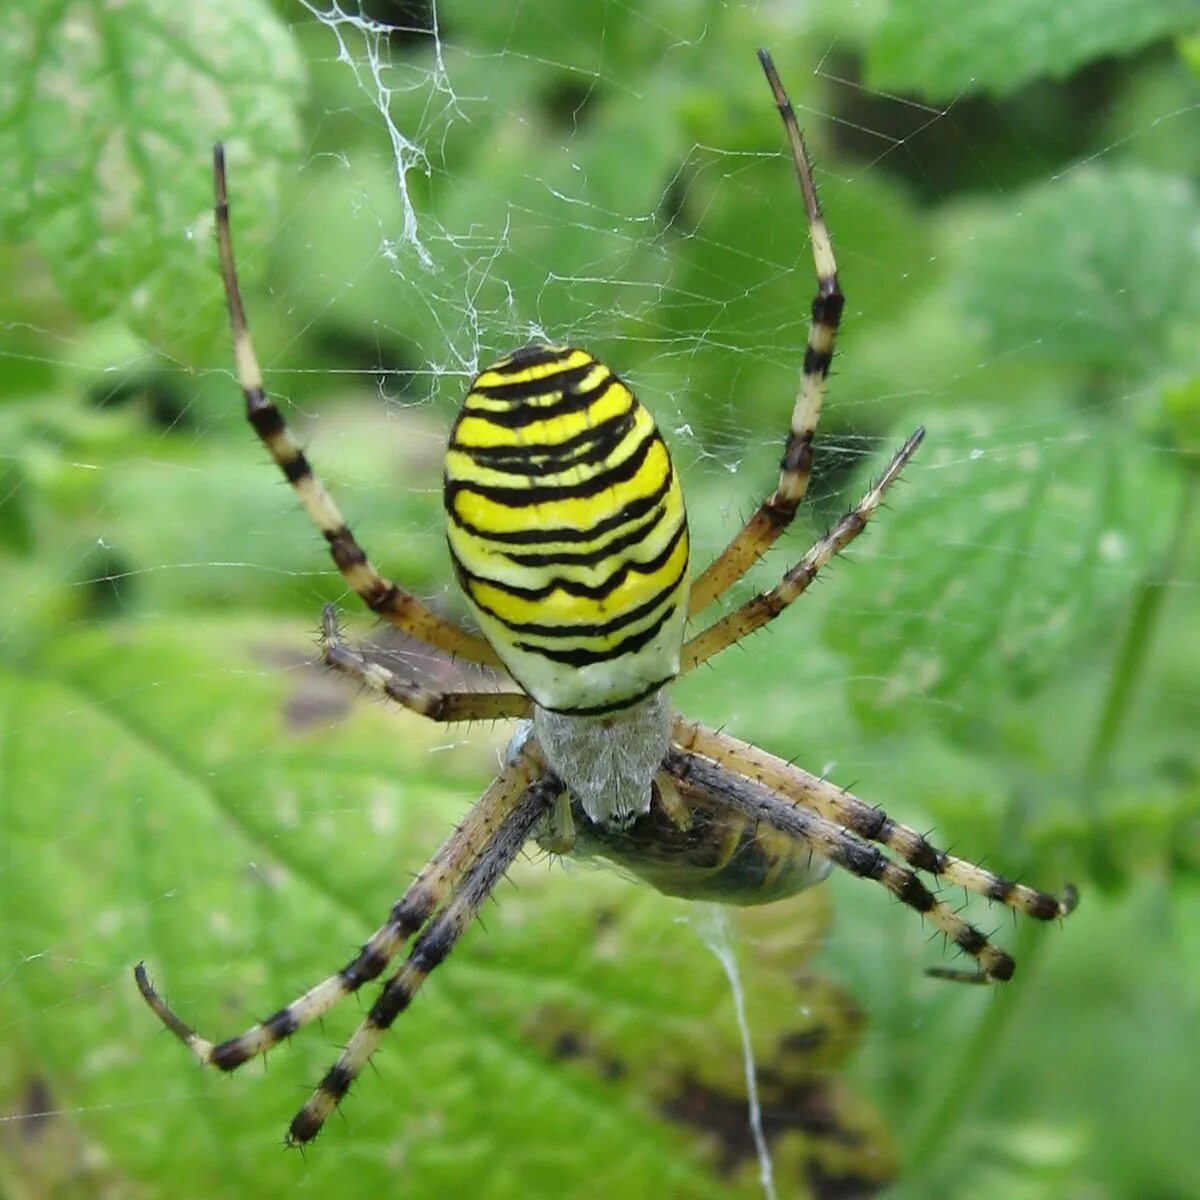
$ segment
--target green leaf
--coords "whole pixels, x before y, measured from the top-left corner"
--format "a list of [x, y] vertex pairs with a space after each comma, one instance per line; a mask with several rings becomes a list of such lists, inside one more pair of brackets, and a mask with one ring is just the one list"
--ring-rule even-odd
[[939, 413], [901, 491], [854, 552], [863, 562], [854, 572], [857, 601], [833, 605], [826, 626], [826, 638], [850, 663], [849, 695], [859, 719], [872, 728], [903, 726], [927, 710], [909, 702], [918, 697], [939, 703], [946, 729], [975, 739], [1000, 720], [996, 704], [1004, 697], [1027, 696], [1072, 667], [1072, 655], [1091, 650], [1095, 633], [1112, 627], [1114, 612], [1165, 545], [1178, 494], [1179, 476], [1163, 469], [1157, 449], [1113, 427], [1024, 406], [1004, 413], [1002, 425], [993, 411]]
[[[734, 1007], [722, 967], [705, 944], [707, 913], [600, 870], [548, 870], [545, 861], [521, 862], [486, 914], [399, 1022], [351, 1100], [311, 1155], [279, 1153], [285, 1122], [363, 1013], [352, 1000], [270, 1056], [228, 1078], [200, 1070], [140, 1001], [130, 969], [142, 957], [171, 1002], [205, 1032], [231, 1034], [344, 963], [495, 771], [496, 736], [466, 739], [410, 715], [360, 701], [328, 673], [303, 665], [310, 634], [302, 626], [166, 620], [109, 625], [62, 638], [34, 675], [0, 675], [4, 737], [0, 776], [0, 1026], [6, 1031], [0, 1078], [2, 1111], [28, 1115], [0, 1162], [0, 1188], [20, 1177], [39, 1196], [70, 1172], [123, 1193], [169, 1176], [172, 1196], [280, 1195], [301, 1187], [326, 1195], [585, 1195], [724, 1197], [759, 1195]], [[857, 1038], [858, 1016], [840, 991], [802, 968], [826, 925], [822, 891], [732, 919], [729, 935], [740, 962], [778, 1177], [790, 1195], [808, 1195], [807, 1180], [833, 1177], [872, 1190], [893, 1170], [886, 1139], [873, 1115], [830, 1074]], [[60, 1159], [63, 1142], [79, 1148], [70, 1163]]]
[[963, 3], [959, 0], [893, 0], [869, 50], [867, 76], [872, 87], [910, 90], [929, 97], [951, 100], [971, 89], [1007, 93], [1042, 75], [1062, 79], [1084, 64], [1106, 55], [1125, 55], [1161, 37], [1192, 32], [1200, 21], [1195, 0], [1006, 0], [1002, 3]]
[[958, 267], [956, 285], [968, 311], [982, 322], [989, 342], [998, 351], [1127, 375], [1152, 371], [1168, 355], [1194, 363], [1200, 330], [1200, 273], [1196, 269], [1196, 232], [1200, 225], [1200, 199], [1184, 178], [1132, 167], [1086, 168], [1026, 192], [981, 228], [973, 228]]
[[1190, 457], [1194, 466], [1200, 459], [1200, 375], [1170, 382], [1164, 386], [1162, 393], [1162, 403], [1165, 420], [1176, 445]]
[[214, 287], [209, 238], [212, 226], [211, 146], [217, 139], [229, 142], [232, 177], [255, 200], [242, 229], [251, 243], [271, 224], [281, 164], [294, 154], [299, 138], [296, 112], [304, 74], [287, 29], [261, 0], [230, 4], [212, 0], [179, 5], [168, 0], [137, 0], [113, 6], [68, 0], [64, 3], [17, 6], [0, 29], [0, 230], [7, 239], [34, 238], [64, 296], [80, 315], [92, 320], [118, 313], [142, 335], [177, 353], [210, 343], [219, 317], [219, 289]]

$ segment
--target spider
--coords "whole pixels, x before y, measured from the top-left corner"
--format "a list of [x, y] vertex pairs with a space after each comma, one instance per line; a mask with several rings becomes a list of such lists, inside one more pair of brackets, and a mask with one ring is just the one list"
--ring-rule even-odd
[[604, 855], [668, 892], [741, 904], [764, 903], [821, 880], [834, 865], [875, 882], [925, 917], [976, 964], [972, 970], [934, 969], [933, 974], [975, 982], [1008, 981], [1015, 962], [921, 882], [919, 870], [1043, 921], [1063, 917], [1076, 905], [1073, 887], [1058, 899], [948, 854], [871, 804], [761, 749], [672, 713], [666, 685], [775, 618], [804, 592], [823, 566], [861, 534], [925, 435], [919, 427], [900, 447], [877, 482], [771, 587], [687, 638], [684, 625], [722, 596], [789, 526], [810, 480], [814, 438], [844, 302], [801, 131], [769, 53], [758, 53], [784, 125], [802, 194], [817, 281], [806, 353], [777, 486], [713, 562], [691, 581], [686, 511], [667, 448], [649, 413], [611, 370], [582, 349], [536, 342], [517, 350], [477, 375], [451, 431], [445, 462], [444, 504], [451, 561], [482, 636], [453, 623], [380, 574], [361, 548], [264, 389], [236, 278], [222, 146], [214, 148], [215, 210], [219, 257], [248, 419], [323, 536], [345, 581], [375, 613], [442, 653], [507, 672], [517, 687], [504, 691], [432, 691], [367, 658], [341, 640], [331, 605], [324, 610], [323, 657], [329, 666], [433, 722], [521, 719], [501, 771], [355, 956], [338, 971], [245, 1033], [215, 1044], [199, 1035], [167, 1007], [138, 963], [135, 980], [150, 1008], [202, 1063], [231, 1071], [271, 1048], [383, 973], [411, 937], [415, 942], [340, 1055], [290, 1124], [287, 1142], [298, 1146], [314, 1138], [429, 974], [447, 955], [530, 837], [550, 852]]

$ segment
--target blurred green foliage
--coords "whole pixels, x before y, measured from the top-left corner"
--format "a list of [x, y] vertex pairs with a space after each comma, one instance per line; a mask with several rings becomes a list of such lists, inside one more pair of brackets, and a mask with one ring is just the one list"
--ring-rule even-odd
[[[140, 1004], [129, 969], [143, 955], [172, 1002], [209, 1034], [236, 1031], [343, 961], [488, 780], [507, 731], [448, 732], [356, 700], [310, 665], [319, 604], [346, 598], [315, 537], [242, 422], [211, 245], [210, 145], [228, 144], [236, 241], [251, 320], [269, 379], [368, 548], [406, 584], [456, 610], [440, 531], [438, 476], [443, 434], [473, 369], [534, 334], [585, 343], [631, 379], [676, 448], [699, 557], [716, 550], [769, 485], [803, 350], [812, 275], [794, 181], [753, 48], [769, 45], [804, 120], [849, 302], [806, 521], [740, 591], [769, 583], [917, 422], [930, 436], [878, 524], [788, 618], [675, 689], [679, 707], [832, 776], [963, 853], [1050, 889], [1073, 878], [1084, 901], [1062, 929], [996, 923], [1020, 970], [1005, 990], [957, 989], [921, 975], [944, 951], [874, 886], [841, 877], [797, 900], [730, 916], [726, 932], [740, 963], [778, 1194], [949, 1197], [1200, 1197], [1191, 1133], [1200, 1056], [1200, 540], [1196, 516], [1200, 437], [1200, 16], [1186, 0], [821, 5], [553, 0], [438, 5], [374, 3], [370, 29], [305, 5], [32, 2], [0, 28], [0, 264], [0, 565], [6, 657], [0, 676], [0, 1195], [322, 1195], [758, 1196], [733, 999], [711, 942], [714, 915], [603, 872], [528, 863], [424, 993], [330, 1132], [307, 1158], [277, 1153], [273, 1139], [358, 1017], [353, 1005], [231, 1081], [198, 1072]], [[412, 670], [454, 679], [411, 646], [392, 644]]]

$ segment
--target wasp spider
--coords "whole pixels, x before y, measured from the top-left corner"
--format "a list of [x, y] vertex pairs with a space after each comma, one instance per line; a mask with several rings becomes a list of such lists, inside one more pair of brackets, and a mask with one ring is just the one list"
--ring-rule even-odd
[[525, 345], [477, 375], [453, 427], [445, 460], [445, 513], [452, 562], [482, 637], [441, 616], [376, 571], [263, 389], [240, 298], [230, 235], [223, 152], [215, 149], [215, 199], [219, 254], [248, 419], [326, 540], [338, 570], [372, 611], [446, 655], [506, 671], [517, 686], [501, 692], [433, 692], [364, 657], [340, 640], [331, 608], [324, 617], [324, 659], [330, 666], [434, 722], [520, 718], [504, 768], [350, 962], [273, 1015], [236, 1037], [216, 1044], [198, 1035], [166, 1006], [139, 963], [136, 982], [152, 1010], [205, 1063], [231, 1071], [278, 1043], [383, 972], [410, 938], [415, 942], [328, 1073], [289, 1125], [289, 1144], [312, 1140], [431, 971], [447, 956], [486, 898], [531, 836], [549, 851], [603, 855], [669, 892], [748, 905], [773, 900], [822, 879], [833, 864], [875, 882], [922, 915], [976, 963], [973, 969], [936, 972], [972, 981], [1007, 981], [1015, 963], [920, 880], [918, 870], [1045, 921], [1065, 915], [1075, 904], [1070, 888], [1059, 900], [934, 848], [922, 835], [830, 783], [747, 743], [673, 714], [665, 686], [781, 614], [866, 526], [924, 436], [918, 428], [899, 449], [875, 485], [774, 585], [688, 638], [684, 626], [727, 591], [789, 526], [809, 483], [814, 437], [844, 301], [797, 120], [767, 52], [758, 54], [781, 114], [803, 197], [818, 283], [801, 380], [776, 488], [711, 564], [692, 581], [685, 507], [668, 451], [652, 417], [617, 376], [583, 349], [547, 344]]

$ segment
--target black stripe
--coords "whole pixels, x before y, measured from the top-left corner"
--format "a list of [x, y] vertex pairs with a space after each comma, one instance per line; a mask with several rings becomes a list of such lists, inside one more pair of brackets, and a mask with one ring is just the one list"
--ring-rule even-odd
[[519, 373], [528, 368], [563, 359], [576, 352], [574, 347], [557, 346], [542, 342], [533, 342], [519, 347], [488, 368], [482, 373], [509, 374]]
[[674, 679], [675, 675], [669, 675], [653, 683], [634, 695], [600, 705], [556, 708], [542, 707], [549, 711], [565, 715], [582, 716], [600, 716], [630, 708], [659, 691]]
[[683, 570], [680, 575], [648, 600], [604, 622], [592, 623], [579, 623], [569, 626], [544, 624], [536, 622], [521, 623], [507, 621], [487, 606], [472, 598], [476, 606], [482, 611], [490, 615], [512, 632], [525, 635], [558, 638], [604, 637], [649, 615], [660, 605], [667, 601], [678, 586]]
[[211, 1060], [214, 1066], [223, 1071], [232, 1071], [247, 1062], [253, 1055], [247, 1048], [246, 1043], [242, 1037], [234, 1037], [214, 1047]]
[[[585, 410], [604, 396], [610, 388], [620, 382], [610, 374], [593, 387], [583, 391], [563, 388], [561, 398], [551, 403], [533, 404], [528, 401], [560, 391], [557, 387], [545, 388], [546, 379], [535, 381], [536, 385], [504, 385], [504, 389], [525, 389], [524, 395], [493, 395], [501, 389], [477, 390], [469, 394], [458, 419], [466, 415], [481, 417], [498, 426], [508, 429], [522, 428], [538, 421], [550, 420]], [[511, 398], [516, 401], [510, 408], [498, 410], [470, 407], [471, 395], [503, 400]], [[558, 382], [574, 373], [570, 372], [551, 377], [551, 381]], [[578, 378], [569, 381], [578, 383]]]
[[897, 871], [901, 872], [901, 882], [894, 892], [898, 899], [907, 905], [922, 913], [930, 911], [935, 905], [935, 898], [921, 882], [917, 876], [909, 872], [903, 872], [901, 868], [896, 867]]
[[1062, 915], [1059, 903], [1053, 896], [1038, 893], [1035, 900], [1023, 909], [1028, 915], [1040, 920], [1049, 920]]
[[534, 643], [516, 642], [517, 648], [537, 654], [548, 660], [576, 667], [582, 667], [601, 662], [608, 662], [639, 650], [651, 642], [659, 633], [666, 622], [676, 610], [677, 604], [671, 603], [658, 618], [643, 630], [631, 635], [616, 645], [606, 649], [590, 650], [581, 648], [569, 649], [553, 649]]
[[515, 446], [475, 447], [461, 443], [452, 437], [449, 448], [467, 454], [476, 465], [488, 469], [522, 475], [546, 474], [582, 465], [590, 465], [607, 457], [633, 427], [635, 415], [632, 405], [627, 411], [558, 443], [528, 443]]
[[589, 431], [586, 444], [578, 444], [572, 452], [562, 453], [554, 446], [541, 445], [517, 448], [507, 448], [504, 454], [489, 455], [486, 459], [463, 447], [455, 447], [470, 455], [474, 464], [480, 468], [508, 474], [521, 478], [532, 478], [550, 476], [585, 467], [594, 467], [605, 462], [619, 449], [623, 438], [633, 425], [632, 420], [627, 420], [623, 429], [606, 428], [601, 432]]
[[875, 879], [881, 878], [889, 866], [893, 866], [890, 860], [874, 847], [862, 843], [856, 839], [849, 839], [828, 851], [829, 855], [833, 860], [860, 877]]
[[279, 463], [280, 467], [289, 483], [296, 484], [302, 479], [312, 475], [312, 470], [303, 452], [297, 452], [295, 456]]
[[598, 384], [607, 384], [612, 376], [608, 369], [592, 361], [572, 366], [563, 365], [558, 370], [504, 383], [492, 384], [481, 384], [477, 376], [469, 391], [468, 397], [475, 395], [489, 400], [518, 403], [529, 400], [548, 399], [557, 393], [577, 394], [577, 386], [600, 366], [604, 374]]
[[963, 929], [954, 936], [953, 940], [960, 949], [973, 956], [978, 956], [988, 945], [987, 939], [980, 932], [970, 925], [965, 925]]
[[343, 524], [334, 529], [321, 531], [329, 546], [336, 565], [341, 569], [364, 564], [367, 560], [364, 552], [355, 540], [349, 527]]
[[833, 349], [821, 351], [809, 345], [805, 352], [802, 371], [805, 376], [818, 376], [823, 377], [827, 376], [833, 359]]
[[327, 1096], [338, 1100], [343, 1099], [355, 1079], [347, 1067], [336, 1064], [328, 1070], [318, 1086], [318, 1090]]
[[[800, 435], [789, 434], [785, 447], [785, 451], [780, 463], [780, 471], [793, 472], [807, 475], [811, 472], [813, 461], [812, 434]], [[808, 373], [807, 360], [804, 372]], [[796, 504], [792, 504], [793, 512]]]
[[[907, 862], [914, 867], [935, 874], [940, 874], [944, 868], [943, 855], [933, 847], [923, 835], [917, 834], [910, 845], [900, 851]], [[881, 827], [881, 834], [873, 839], [891, 845], [889, 838], [895, 830], [894, 824], [889, 818]]]
[[998, 900], [1007, 904], [1016, 889], [1016, 882], [996, 875], [989, 883], [986, 893], [989, 899]]
[[[563, 397], [578, 395], [578, 387], [596, 368], [595, 362], [584, 362], [583, 366], [568, 367], [523, 379], [515, 379], [510, 383], [481, 384], [478, 379], [471, 385], [466, 397], [476, 396], [505, 403], [519, 404], [532, 400], [543, 400], [550, 402], [552, 396], [562, 392]], [[611, 377], [606, 374], [599, 382], [605, 385]], [[547, 403], [547, 408], [553, 408], [553, 403]]]
[[625, 561], [609, 576], [598, 584], [590, 585], [557, 576], [539, 588], [524, 588], [485, 576], [476, 575], [463, 565], [451, 552], [456, 570], [465, 590], [469, 590], [474, 583], [489, 586], [522, 600], [535, 601], [544, 599], [557, 589], [572, 596], [590, 599], [604, 599], [623, 583], [631, 572], [648, 575], [664, 566], [674, 552], [680, 540], [686, 533], [686, 521], [682, 521], [664, 548], [648, 562]]
[[660, 503], [673, 485], [673, 470], [669, 470], [661, 486], [648, 496], [632, 501], [618, 512], [585, 529], [557, 528], [535, 528], [503, 532], [484, 530], [462, 519], [452, 508], [447, 497], [445, 504], [446, 514], [460, 530], [493, 543], [508, 545], [517, 545], [590, 542], [608, 532], [640, 517]]
[[465, 480], [447, 480], [445, 487], [445, 502], [448, 509], [460, 491], [469, 492], [501, 506], [514, 509], [531, 507], [538, 504], [571, 499], [588, 498], [598, 493], [631, 481], [636, 477], [654, 445], [665, 445], [655, 429], [651, 428], [641, 442], [623, 459], [607, 470], [599, 472], [575, 484], [545, 485], [511, 488]]
[[[843, 313], [845, 300], [840, 291], [825, 291], [826, 282], [821, 280], [821, 289], [813, 300], [811, 312], [813, 324], [827, 326], [836, 331]], [[836, 288], [836, 276], [831, 285]]]
[[262, 440], [267, 441], [283, 431], [285, 427], [281, 414], [278, 409], [266, 396], [264, 391], [260, 386], [245, 391], [247, 403], [247, 419]]
[[378, 977], [389, 963], [390, 959], [378, 951], [364, 947], [353, 961], [339, 971], [339, 977], [348, 992], [354, 992], [365, 983]]
[[[369, 1011], [367, 1021], [380, 1030], [387, 1030], [395, 1020], [411, 1003], [416, 991], [393, 977], [388, 983]], [[414, 954], [410, 954], [405, 966], [419, 966], [414, 960]]]
[[989, 976], [993, 979], [1003, 982], [1011, 979], [1015, 969], [1015, 962], [1010, 955], [993, 947], [994, 958], [991, 965], [987, 970]]
[[504, 557], [516, 565], [533, 568], [549, 566], [594, 566], [613, 555], [645, 540], [647, 533], [665, 517], [665, 511], [661, 506], [651, 513], [648, 520], [635, 524], [622, 534], [591, 550], [577, 552], [553, 551], [542, 553], [521, 553], [505, 552]]

